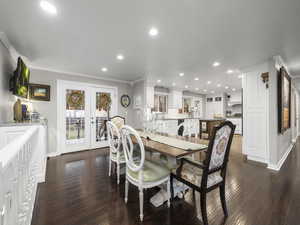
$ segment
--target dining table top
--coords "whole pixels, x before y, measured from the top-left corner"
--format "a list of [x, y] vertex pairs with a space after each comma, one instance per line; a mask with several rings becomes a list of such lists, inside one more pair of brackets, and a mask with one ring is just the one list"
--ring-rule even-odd
[[179, 158], [199, 152], [206, 150], [208, 145], [208, 140], [206, 140], [194, 137], [187, 137], [171, 135], [158, 133], [149, 133], [139, 130], [138, 132], [141, 137], [143, 143], [146, 150], [154, 151], [170, 157]]

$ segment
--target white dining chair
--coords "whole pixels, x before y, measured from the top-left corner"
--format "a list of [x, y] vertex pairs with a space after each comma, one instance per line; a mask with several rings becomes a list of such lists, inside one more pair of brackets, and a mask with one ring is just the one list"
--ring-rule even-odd
[[[139, 188], [140, 220], [143, 221], [143, 203], [144, 205], [143, 189], [151, 188], [157, 186], [167, 183], [168, 207], [170, 207], [170, 171], [166, 165], [160, 164], [156, 162], [145, 160], [145, 151], [143, 143], [139, 135], [136, 130], [129, 126], [126, 125], [121, 128], [121, 136], [124, 153], [126, 161], [126, 170], [125, 193], [125, 201], [127, 204], [128, 196], [129, 182]], [[139, 157], [138, 161], [133, 155], [134, 147], [133, 142], [133, 138], [138, 145]]]
[[109, 146], [110, 150], [109, 157], [109, 176], [111, 176], [112, 164], [112, 162], [116, 163], [117, 167], [117, 182], [119, 185], [120, 181], [120, 166], [121, 164], [125, 164], [126, 162], [123, 150], [122, 151], [121, 144], [120, 133], [118, 127], [113, 122], [109, 121], [108, 120], [106, 124], [107, 126], [107, 130]]

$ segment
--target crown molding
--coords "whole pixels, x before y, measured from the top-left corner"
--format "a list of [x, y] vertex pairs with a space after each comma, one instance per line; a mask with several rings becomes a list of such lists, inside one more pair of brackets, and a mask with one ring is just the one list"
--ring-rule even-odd
[[46, 71], [50, 72], [59, 73], [72, 76], [77, 76], [94, 79], [115, 82], [127, 84], [131, 84], [131, 81], [127, 81], [118, 79], [110, 78], [101, 76], [97, 76], [88, 74], [81, 73], [68, 71], [60, 70], [52, 69], [54, 68], [43, 67], [33, 64], [29, 64], [29, 67], [32, 69]]

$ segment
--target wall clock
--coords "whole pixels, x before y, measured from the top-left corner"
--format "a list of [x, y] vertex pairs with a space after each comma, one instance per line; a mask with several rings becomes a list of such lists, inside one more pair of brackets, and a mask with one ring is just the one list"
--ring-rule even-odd
[[121, 105], [126, 108], [130, 105], [131, 101], [129, 96], [127, 95], [122, 95], [121, 98]]

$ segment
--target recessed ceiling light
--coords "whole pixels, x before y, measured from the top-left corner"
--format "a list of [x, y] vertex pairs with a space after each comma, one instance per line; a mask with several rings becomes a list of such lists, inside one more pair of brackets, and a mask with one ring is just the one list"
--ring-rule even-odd
[[198, 89], [200, 88], [195, 88], [196, 91], [200, 90]]
[[229, 69], [227, 70], [227, 74], [232, 74], [233, 72], [233, 70]]
[[242, 73], [241, 75], [238, 75], [239, 80], [240, 79], [244, 78], [243, 77]]
[[221, 65], [220, 64], [219, 62], [214, 62], [213, 65], [213, 67], [217, 67]]
[[225, 89], [228, 89], [230, 87], [226, 86], [225, 85]]
[[49, 2], [44, 0], [40, 2], [40, 7], [45, 11], [51, 14], [57, 14], [57, 10], [55, 6]]
[[101, 72], [107, 72], [108, 69], [105, 67], [104, 66], [101, 70], [103, 71]]
[[207, 81], [207, 84], [211, 84], [211, 81]]
[[182, 77], [184, 76], [184, 73], [180, 72], [182, 73], [179, 73], [179, 76]]
[[211, 91], [212, 94], [216, 92], [212, 91]]
[[189, 86], [187, 85], [185, 85], [186, 90]]
[[149, 31], [149, 35], [153, 37], [157, 36], [158, 34], [158, 29], [154, 27], [152, 27]]
[[221, 87], [221, 84], [217, 84], [217, 87]]
[[196, 81], [198, 81], [200, 79], [197, 77], [193, 79]]
[[202, 91], [207, 92], [207, 90], [205, 89]]
[[172, 86], [176, 86], [176, 83], [174, 82], [173, 81]]
[[234, 88], [232, 88], [232, 91], [236, 91], [236, 89]]
[[160, 83], [161, 82], [160, 78], [158, 81], [157, 79], [157, 83]]
[[125, 57], [121, 54], [118, 54], [116, 58], [119, 60], [123, 60], [124, 58]]

